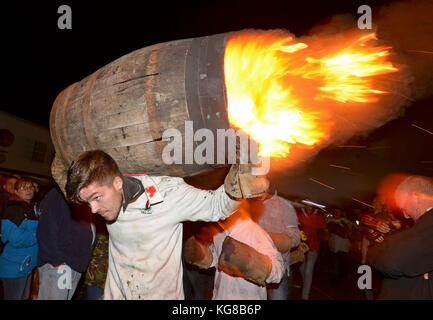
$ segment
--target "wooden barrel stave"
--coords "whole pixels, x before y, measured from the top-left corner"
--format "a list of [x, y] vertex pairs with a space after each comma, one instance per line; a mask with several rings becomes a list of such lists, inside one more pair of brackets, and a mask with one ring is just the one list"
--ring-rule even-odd
[[229, 127], [227, 119], [223, 73], [223, 56], [227, 34], [175, 41], [155, 45], [135, 51], [112, 62], [79, 82], [73, 84], [60, 93], [53, 105], [50, 122], [51, 132], [57, 153], [67, 166], [83, 151], [99, 148], [107, 152], [118, 162], [121, 169], [124, 173], [143, 172], [161, 175], [191, 176], [212, 170], [214, 165], [166, 165], [162, 160], [162, 152], [167, 142], [161, 139], [164, 129], [175, 128], [185, 135], [185, 121], [193, 120], [195, 129], [208, 128], [212, 130]]

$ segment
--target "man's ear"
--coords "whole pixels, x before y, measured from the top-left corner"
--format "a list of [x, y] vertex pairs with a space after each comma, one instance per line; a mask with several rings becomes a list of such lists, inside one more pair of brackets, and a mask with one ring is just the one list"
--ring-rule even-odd
[[113, 185], [116, 190], [118, 191], [122, 191], [123, 185], [123, 180], [120, 176], [116, 176], [113, 181]]

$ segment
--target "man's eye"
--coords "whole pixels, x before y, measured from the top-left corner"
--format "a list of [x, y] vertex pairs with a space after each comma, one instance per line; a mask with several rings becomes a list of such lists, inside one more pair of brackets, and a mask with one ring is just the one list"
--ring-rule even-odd
[[101, 198], [101, 196], [98, 196], [94, 198], [94, 200], [99, 201]]

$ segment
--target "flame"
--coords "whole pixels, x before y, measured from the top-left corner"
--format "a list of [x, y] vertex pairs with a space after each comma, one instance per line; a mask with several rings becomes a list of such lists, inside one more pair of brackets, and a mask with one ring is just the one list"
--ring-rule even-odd
[[269, 155], [273, 157], [286, 157], [289, 153], [292, 145], [312, 147], [328, 138], [331, 124], [327, 119], [326, 108], [320, 104], [327, 99], [343, 103], [363, 103], [375, 101], [375, 96], [386, 92], [373, 87], [372, 77], [378, 75], [399, 71], [387, 60], [390, 47], [375, 46], [368, 43], [376, 38], [374, 33], [355, 38], [350, 37], [332, 45], [326, 50], [309, 48], [318, 46], [313, 43], [298, 42], [291, 37], [279, 32], [271, 31], [269, 32], [252, 32], [236, 34], [227, 40], [224, 60], [225, 80], [227, 95], [229, 120], [233, 126], [245, 130], [259, 145], [259, 155]]

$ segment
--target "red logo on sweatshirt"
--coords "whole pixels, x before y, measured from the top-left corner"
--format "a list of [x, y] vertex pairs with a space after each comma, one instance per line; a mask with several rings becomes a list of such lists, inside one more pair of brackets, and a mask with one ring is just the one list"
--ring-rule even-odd
[[150, 187], [145, 189], [146, 193], [148, 194], [150, 198], [152, 198], [156, 192], [156, 188], [153, 186]]

